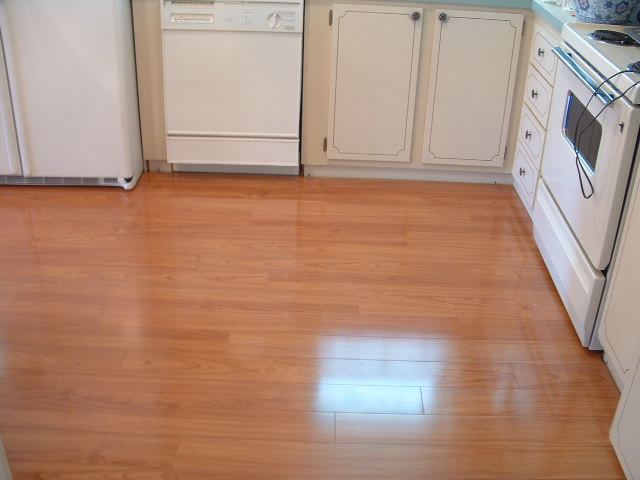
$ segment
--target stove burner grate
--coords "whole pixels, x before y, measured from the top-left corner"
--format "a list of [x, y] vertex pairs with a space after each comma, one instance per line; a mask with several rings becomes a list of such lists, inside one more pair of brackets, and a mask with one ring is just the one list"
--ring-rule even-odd
[[606, 43], [614, 44], [624, 46], [640, 46], [640, 44], [630, 36], [628, 34], [621, 32], [609, 30], [597, 30], [590, 34], [589, 33], [589, 37], [595, 40], [600, 41]]

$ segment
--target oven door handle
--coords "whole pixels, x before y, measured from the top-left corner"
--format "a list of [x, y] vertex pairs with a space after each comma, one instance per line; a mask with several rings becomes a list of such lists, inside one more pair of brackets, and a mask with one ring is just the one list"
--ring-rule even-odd
[[598, 88], [601, 83], [593, 79], [581, 66], [577, 64], [573, 58], [560, 47], [556, 47], [552, 49], [552, 51], [566, 67], [576, 75], [590, 90], [601, 101], [605, 104], [608, 104], [614, 100], [614, 97], [602, 90], [602, 88]]

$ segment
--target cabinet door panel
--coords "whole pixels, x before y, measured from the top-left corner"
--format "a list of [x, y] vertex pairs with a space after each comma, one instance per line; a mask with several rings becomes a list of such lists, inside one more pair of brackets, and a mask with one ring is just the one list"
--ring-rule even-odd
[[328, 144], [328, 157], [332, 159], [365, 160], [407, 162], [410, 158], [422, 17], [422, 10], [414, 8], [353, 5], [334, 5], [333, 18], [332, 74]]
[[523, 15], [479, 12], [438, 10], [430, 73], [429, 94], [423, 151], [424, 163], [500, 166], [504, 160], [523, 21]]

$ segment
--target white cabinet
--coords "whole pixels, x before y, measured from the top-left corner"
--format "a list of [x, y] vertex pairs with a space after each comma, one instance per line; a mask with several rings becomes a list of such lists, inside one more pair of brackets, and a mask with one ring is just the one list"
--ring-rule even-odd
[[422, 9], [391, 6], [357, 5], [333, 5], [332, 66], [330, 96], [329, 129], [327, 145], [327, 156], [331, 159], [408, 162], [410, 158], [422, 21]]
[[[526, 81], [521, 119], [518, 135], [518, 151], [522, 150], [526, 151], [531, 164], [528, 172], [524, 175], [516, 153], [513, 171], [514, 186], [528, 213], [532, 214], [544, 153], [544, 146], [546, 135], [546, 129], [556, 67], [556, 59], [552, 52], [552, 48], [560, 43], [560, 39], [538, 24], [535, 27]], [[524, 188], [524, 177], [529, 174], [528, 182], [533, 182], [533, 194]]]
[[618, 249], [615, 256], [612, 270], [611, 281], [607, 291], [599, 333], [599, 338], [603, 346], [607, 363], [615, 379], [621, 386], [628, 382], [630, 374], [636, 363], [635, 348], [640, 340], [640, 297], [638, 288], [640, 284], [640, 176], [637, 176], [624, 223]]
[[22, 171], [20, 163], [14, 121], [12, 106], [5, 65], [4, 51], [0, 47], [0, 175], [21, 175]]
[[423, 149], [423, 162], [439, 164], [502, 166], [504, 159], [522, 31], [523, 15], [511, 14], [449, 10], [437, 10], [430, 75], [427, 113]]
[[634, 356], [635, 360], [630, 375], [629, 383], [623, 392], [610, 433], [610, 438], [628, 480], [640, 480], [640, 349], [636, 349]]

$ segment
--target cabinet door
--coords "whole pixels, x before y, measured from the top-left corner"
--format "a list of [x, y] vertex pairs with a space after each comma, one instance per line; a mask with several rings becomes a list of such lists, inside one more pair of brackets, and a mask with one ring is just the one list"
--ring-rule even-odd
[[19, 159], [17, 140], [14, 123], [10, 92], [9, 91], [4, 55], [2, 48], [0, 48], [0, 175], [21, 175], [22, 171]]
[[615, 255], [611, 275], [611, 282], [607, 290], [599, 333], [599, 338], [605, 350], [607, 363], [618, 383], [623, 384], [628, 383], [631, 371], [635, 365], [635, 346], [640, 340], [640, 298], [638, 291], [640, 280], [640, 177], [636, 177], [631, 202], [628, 207], [618, 249]]
[[423, 163], [442, 164], [502, 166], [504, 159], [517, 67], [523, 21], [523, 15], [449, 10], [436, 10], [437, 17], [430, 72], [428, 102], [423, 149]]
[[332, 75], [330, 97], [330, 111], [327, 153], [329, 158], [334, 159], [405, 162], [410, 160], [422, 19], [422, 9], [388, 6], [350, 5], [333, 5]]
[[640, 480], [640, 349], [635, 349], [635, 359], [629, 383], [625, 388], [616, 413], [610, 433], [610, 438], [628, 480]]

